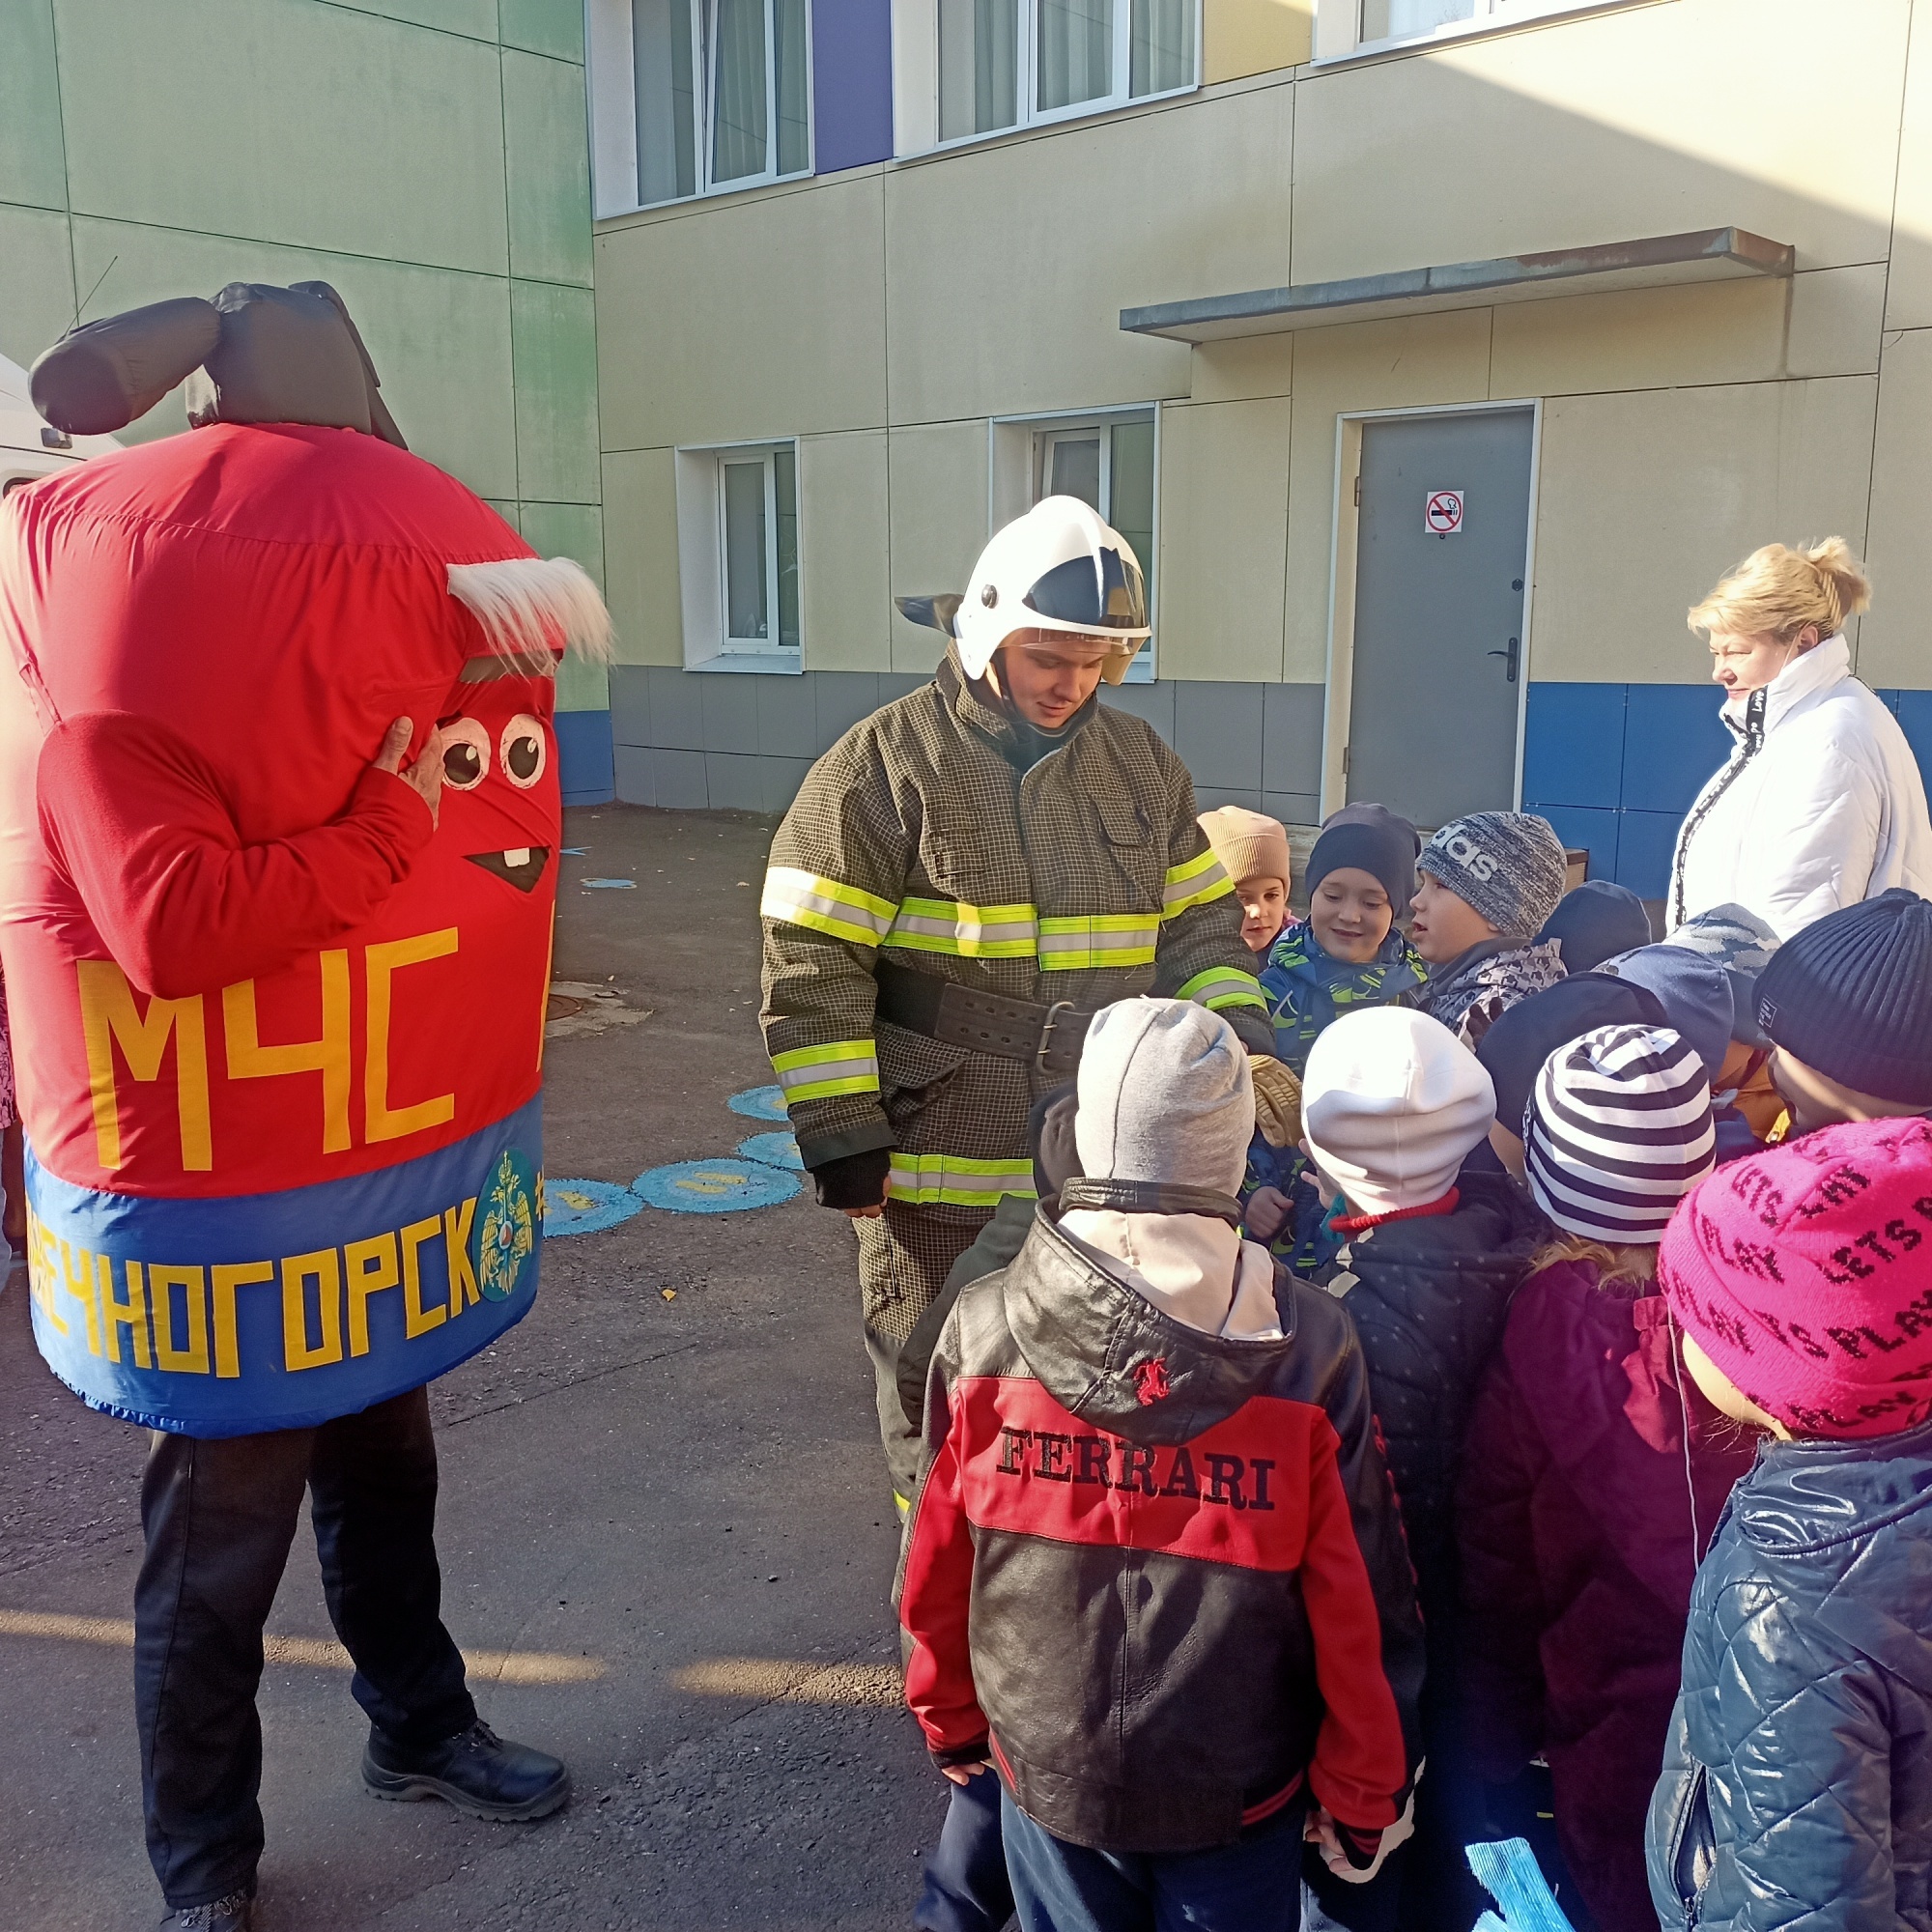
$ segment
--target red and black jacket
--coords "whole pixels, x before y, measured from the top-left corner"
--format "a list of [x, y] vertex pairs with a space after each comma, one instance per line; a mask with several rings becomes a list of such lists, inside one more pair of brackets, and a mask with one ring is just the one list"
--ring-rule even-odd
[[1418, 1765], [1423, 1642], [1408, 1557], [1373, 1418], [1363, 1360], [1350, 1320], [1337, 1301], [1276, 1271], [1283, 1341], [1238, 1341], [1204, 1334], [1167, 1317], [1060, 1234], [1044, 1207], [1014, 1263], [962, 1292], [931, 1365], [920, 1487], [901, 1557], [897, 1600], [908, 1645], [906, 1695], [942, 1765], [994, 1757], [1021, 1807], [1058, 1837], [1114, 1853], [1181, 1852], [1228, 1843], [1308, 1787], [1342, 1824], [1371, 1837], [1400, 1817]]

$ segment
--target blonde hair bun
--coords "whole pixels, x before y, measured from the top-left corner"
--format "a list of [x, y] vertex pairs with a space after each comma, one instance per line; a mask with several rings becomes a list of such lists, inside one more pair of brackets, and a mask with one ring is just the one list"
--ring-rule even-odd
[[1809, 624], [1817, 624], [1821, 639], [1837, 634], [1848, 618], [1867, 609], [1871, 585], [1861, 563], [1843, 537], [1832, 536], [1804, 550], [1775, 543], [1758, 549], [1722, 579], [1706, 599], [1690, 609], [1686, 619], [1693, 632], [1752, 636], [1769, 634], [1783, 639]]

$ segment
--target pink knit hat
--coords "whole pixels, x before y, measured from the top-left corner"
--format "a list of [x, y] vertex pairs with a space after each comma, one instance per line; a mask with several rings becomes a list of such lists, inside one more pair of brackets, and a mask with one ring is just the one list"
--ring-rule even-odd
[[1800, 1436], [1874, 1437], [1899, 1432], [1932, 1415], [1932, 1122], [1910, 1116], [1832, 1126], [1718, 1170], [1687, 1196], [1662, 1240], [1658, 1272], [1670, 1306], [1684, 1329], [1748, 1400]]

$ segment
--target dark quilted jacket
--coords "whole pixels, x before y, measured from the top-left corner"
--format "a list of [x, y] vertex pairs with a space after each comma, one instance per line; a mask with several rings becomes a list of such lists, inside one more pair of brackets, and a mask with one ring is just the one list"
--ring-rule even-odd
[[1932, 1926], [1932, 1424], [1889, 1437], [1856, 1442], [1767, 1443], [1736, 1491], [1692, 1592], [1681, 1690], [1648, 1828], [1652, 1894], [1665, 1932], [1696, 1926], [1707, 1932], [1862, 1932]]

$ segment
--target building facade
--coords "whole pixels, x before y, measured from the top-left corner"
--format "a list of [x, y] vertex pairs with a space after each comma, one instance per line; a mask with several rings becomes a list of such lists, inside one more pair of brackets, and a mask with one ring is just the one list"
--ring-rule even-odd
[[1598, 874], [1659, 894], [1678, 815], [1729, 747], [1686, 608], [1759, 543], [1842, 534], [1871, 560], [1876, 605], [1851, 634], [1857, 667], [1932, 759], [1931, 550], [1914, 536], [1932, 457], [1932, 14], [1893, 0], [587, 0], [601, 442], [609, 594], [621, 639], [609, 689], [617, 795], [662, 806], [781, 810], [810, 760], [861, 714], [930, 673], [941, 640], [894, 613], [894, 596], [960, 587], [988, 530], [1051, 488], [1088, 497], [1150, 562], [1157, 635], [1117, 700], [1151, 718], [1191, 764], [1204, 802], [1236, 800], [1307, 823], [1350, 796], [1379, 796], [1429, 822], [1477, 803], [1545, 810]]

